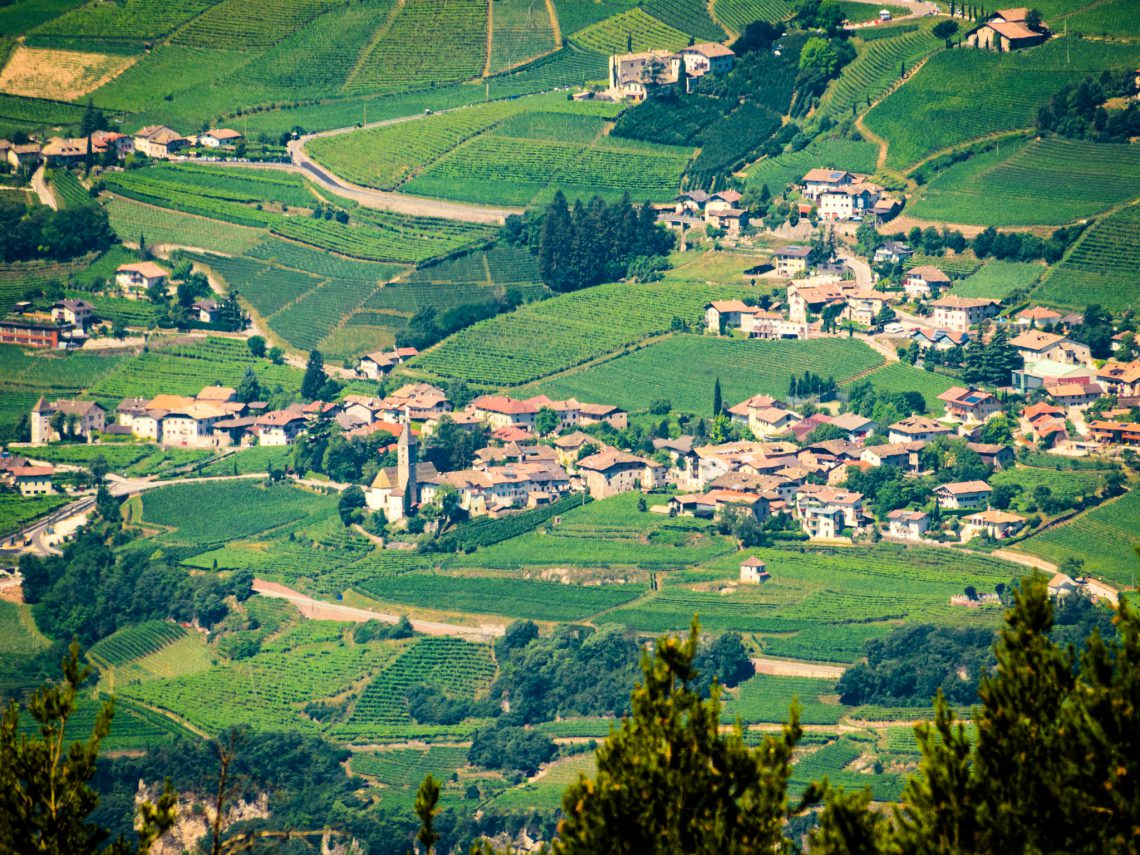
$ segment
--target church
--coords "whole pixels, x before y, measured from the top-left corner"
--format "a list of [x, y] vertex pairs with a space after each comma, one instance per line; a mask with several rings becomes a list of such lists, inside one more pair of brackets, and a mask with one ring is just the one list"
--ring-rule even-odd
[[419, 504], [421, 484], [438, 482], [439, 474], [432, 462], [418, 462], [417, 455], [418, 448], [416, 439], [408, 424], [404, 424], [397, 446], [397, 466], [381, 469], [366, 492], [366, 502], [369, 509], [383, 511], [389, 523], [406, 519]]

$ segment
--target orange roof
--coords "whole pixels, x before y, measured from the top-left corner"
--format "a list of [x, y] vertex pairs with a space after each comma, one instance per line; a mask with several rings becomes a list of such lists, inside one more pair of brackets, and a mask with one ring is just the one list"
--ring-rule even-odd
[[1042, 35], [1029, 29], [1021, 23], [992, 21], [987, 25], [996, 32], [1005, 37], [1011, 39], [1021, 39], [1039, 37]]
[[116, 269], [118, 273], [131, 272], [137, 273], [146, 278], [156, 278], [168, 276], [168, 271], [151, 261], [146, 261], [137, 263], [122, 265]]

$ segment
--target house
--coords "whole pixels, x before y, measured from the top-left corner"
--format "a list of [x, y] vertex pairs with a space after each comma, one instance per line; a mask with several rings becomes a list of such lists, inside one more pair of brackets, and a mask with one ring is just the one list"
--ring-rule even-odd
[[393, 422], [429, 421], [451, 412], [451, 404], [443, 390], [426, 383], [414, 383], [404, 385], [390, 394], [380, 402], [381, 408], [376, 415]]
[[91, 401], [67, 400], [59, 400], [49, 403], [41, 396], [33, 407], [30, 416], [31, 442], [36, 445], [58, 441], [62, 438], [55, 424], [62, 420], [64, 429], [70, 435], [91, 440], [97, 432], [102, 432], [106, 423], [106, 411], [98, 403]]
[[69, 324], [80, 329], [84, 329], [94, 321], [94, 307], [85, 300], [79, 299], [66, 298], [53, 304], [51, 312], [51, 318], [58, 323]]
[[217, 319], [220, 306], [218, 302], [210, 298], [206, 298], [194, 302], [190, 308], [192, 313], [197, 313], [199, 322], [205, 324], [213, 324]]
[[609, 64], [609, 87], [606, 93], [617, 99], [643, 101], [652, 95], [658, 94], [677, 85], [677, 72], [672, 62], [673, 54], [668, 51], [658, 49], [610, 56]]
[[836, 170], [816, 167], [808, 171], [801, 181], [801, 192], [804, 197], [814, 201], [823, 193], [838, 190], [855, 182], [856, 176], [852, 173], [842, 170]]
[[829, 306], [841, 307], [854, 289], [835, 284], [836, 285], [822, 285], [813, 287], [793, 285], [789, 287], [787, 292], [789, 317], [794, 322], [806, 324], [810, 319], [819, 315]]
[[1111, 360], [1097, 371], [1096, 378], [1098, 383], [1105, 389], [1108, 394], [1127, 397], [1140, 395], [1140, 359], [1125, 363]]
[[675, 67], [675, 73], [679, 71], [680, 61], [684, 60], [685, 70], [689, 77], [700, 77], [706, 74], [722, 75], [732, 70], [735, 58], [735, 52], [723, 44], [717, 43], [700, 43], [683, 48], [672, 62]]
[[104, 147], [96, 145], [93, 139], [88, 137], [78, 138], [66, 138], [54, 137], [41, 147], [41, 156], [46, 166], [50, 168], [65, 167], [83, 163], [88, 155], [88, 147], [90, 144], [90, 153], [93, 157], [106, 151]]
[[561, 466], [551, 461], [537, 461], [529, 463], [519, 462], [483, 470], [467, 470], [447, 472], [422, 481], [418, 500], [422, 503], [434, 500], [438, 488], [444, 485], [453, 487], [459, 495], [460, 507], [472, 515], [495, 514], [514, 508], [547, 504], [568, 492], [570, 485], [569, 477]]
[[54, 324], [15, 320], [2, 320], [0, 324], [0, 344], [11, 345], [29, 348], [53, 349], [61, 346], [61, 328]]
[[1043, 359], [1025, 363], [1022, 368], [1011, 372], [1011, 386], [1023, 393], [1063, 383], [1078, 383], [1085, 384], [1093, 382], [1097, 374], [1096, 368], [1080, 365], [1073, 365], [1048, 359]]
[[122, 265], [116, 270], [116, 283], [127, 297], [138, 298], [145, 297], [151, 288], [164, 285], [169, 272], [152, 261], [145, 261], [137, 263]]
[[132, 138], [128, 135], [113, 131], [102, 130], [92, 133], [93, 147], [102, 152], [113, 152], [116, 158], [121, 160], [134, 150], [134, 143]]
[[563, 466], [573, 467], [576, 463], [581, 452], [586, 449], [602, 450], [609, 447], [590, 435], [580, 431], [573, 432], [556, 438], [551, 442], [558, 456], [558, 460]]
[[793, 425], [803, 418], [794, 411], [778, 407], [769, 407], [762, 409], [753, 409], [749, 414], [748, 427], [756, 437], [776, 436], [788, 433]]
[[1023, 432], [1027, 435], [1044, 441], [1051, 446], [1068, 438], [1068, 432], [1065, 422], [1065, 411], [1059, 408], [1042, 402], [1027, 406], [1022, 412], [1020, 423]]
[[919, 542], [925, 535], [929, 529], [930, 523], [930, 518], [928, 514], [922, 511], [898, 509], [888, 513], [888, 534], [892, 537]]
[[1087, 345], [1073, 341], [1062, 335], [1034, 329], [1030, 329], [1010, 339], [1010, 345], [1016, 349], [1026, 363], [1048, 360], [1070, 365], [1085, 365], [1091, 362], [1091, 354]]
[[833, 540], [840, 537], [845, 529], [856, 529], [861, 525], [863, 494], [829, 486], [809, 484], [800, 487], [795, 494], [795, 511], [802, 527], [812, 540]]
[[931, 329], [921, 328], [913, 331], [911, 335], [912, 340], [916, 342], [921, 350], [931, 348], [941, 351], [949, 350], [955, 347], [964, 347], [971, 339], [970, 333], [966, 331], [952, 331], [940, 329]]
[[1057, 325], [1063, 317], [1060, 313], [1044, 307], [1036, 306], [1020, 311], [1017, 316], [1017, 322], [1021, 327], [1032, 328]]
[[741, 330], [750, 338], [754, 337], [766, 340], [806, 340], [809, 336], [809, 325], [803, 321], [795, 321], [784, 318], [781, 314], [757, 309], [750, 313], [741, 315]]
[[771, 578], [770, 574], [766, 569], [766, 563], [757, 557], [751, 556], [740, 563], [740, 582], [743, 584], [761, 584], [767, 581]]
[[1004, 445], [973, 442], [966, 442], [967, 448], [977, 454], [984, 465], [997, 469], [1006, 469], [1013, 465], [1015, 458], [1012, 449]]
[[217, 444], [214, 434], [215, 424], [230, 417], [230, 412], [221, 405], [193, 399], [185, 399], [189, 402], [169, 409], [162, 419], [160, 442], [165, 446], [173, 446], [191, 448], [211, 447]]
[[710, 208], [705, 211], [705, 223], [722, 230], [729, 236], [739, 236], [747, 226], [749, 221], [748, 211], [737, 208], [729, 208], [714, 210]]
[[968, 36], [967, 43], [973, 46], [984, 49], [996, 49], [1003, 52], [1031, 47], [1042, 43], [1048, 38], [1048, 33], [1040, 28], [1030, 28], [1028, 24], [1028, 9], [1024, 7], [1011, 9], [999, 10], [990, 16], [987, 22]]
[[418, 350], [413, 347], [395, 347], [389, 351], [379, 351], [367, 354], [360, 359], [356, 367], [356, 372], [370, 379], [379, 379], [387, 374], [397, 365], [418, 354]]
[[264, 446], [284, 446], [292, 444], [308, 425], [308, 418], [296, 404], [284, 409], [268, 412], [257, 418], [255, 426], [258, 437], [258, 444]]
[[824, 413], [816, 413], [804, 418], [790, 426], [790, 430], [796, 442], [804, 442], [812, 432], [822, 425], [830, 423], [831, 417]]
[[707, 331], [720, 335], [731, 329], [742, 327], [743, 318], [759, 311], [756, 307], [749, 306], [740, 300], [722, 300], [706, 303], [704, 307]]
[[985, 481], [971, 481], [948, 483], [937, 486], [933, 492], [940, 508], [953, 510], [983, 507], [987, 505], [993, 490]]
[[940, 291], [950, 287], [952, 283], [950, 278], [942, 271], [932, 265], [922, 265], [910, 269], [906, 273], [903, 285], [907, 298], [913, 301], [937, 296]]
[[243, 140], [243, 136], [241, 133], [231, 129], [214, 129], [198, 135], [197, 139], [198, 145], [210, 148], [216, 148], [224, 146], [234, 146]]
[[799, 245], [787, 245], [777, 250], [773, 255], [777, 274], [788, 279], [807, 272], [808, 266], [808, 258], [812, 251], [811, 247]]
[[916, 441], [929, 442], [941, 436], [949, 436], [953, 434], [953, 430], [937, 421], [924, 416], [914, 415], [888, 426], [888, 442], [893, 443], [907, 443]]
[[824, 190], [816, 198], [821, 218], [830, 220], [845, 221], [860, 217], [873, 211], [882, 193], [882, 187], [871, 183], [861, 181], [836, 188]]
[[1025, 518], [1013, 513], [994, 509], [990, 509], [969, 515], [965, 519], [965, 526], [963, 532], [963, 539], [967, 540], [975, 534], [984, 533], [995, 539], [1003, 539], [1017, 534], [1025, 525]]
[[[583, 403], [577, 405], [577, 424], [584, 426], [606, 423], [618, 430], [625, 430], [628, 426], [628, 414], [617, 406], [603, 404]], [[572, 417], [573, 412], [570, 408], [566, 408], [568, 413]], [[556, 404], [565, 404], [568, 402], [552, 402]], [[569, 425], [573, 425], [574, 421], [569, 421]]]
[[855, 290], [847, 293], [845, 297], [846, 306], [840, 316], [868, 327], [874, 326], [877, 318], [890, 299], [887, 294], [872, 290]]
[[1067, 408], [1084, 409], [1103, 396], [1104, 391], [1100, 385], [1094, 382], [1083, 383], [1079, 382], [1064, 382], [1056, 384], [1045, 386], [1050, 397], [1057, 405]]
[[189, 145], [189, 141], [170, 128], [159, 125], [143, 127], [133, 135], [134, 146], [135, 150], [151, 158], [166, 159]]
[[978, 423], [983, 422], [1001, 411], [1001, 406], [996, 397], [986, 391], [955, 386], [939, 395], [938, 399], [944, 402], [947, 417], [967, 423]]
[[54, 492], [52, 479], [54, 471], [52, 466], [18, 466], [11, 470], [13, 484], [22, 496], [26, 497], [30, 496], [49, 495]]
[[860, 460], [869, 464], [874, 467], [885, 466], [893, 466], [900, 469], [906, 470], [910, 468], [910, 460], [911, 454], [907, 443], [889, 443], [865, 448], [860, 455]]
[[933, 311], [932, 319], [935, 327], [953, 331], [966, 332], [973, 326], [997, 314], [1001, 306], [1000, 301], [986, 298], [967, 298], [952, 294], [948, 294], [929, 303]]
[[1140, 424], [1103, 420], [1097, 420], [1088, 424], [1090, 437], [1093, 441], [1115, 445], [1133, 447], [1140, 446]]
[[904, 262], [914, 255], [914, 251], [908, 244], [897, 241], [887, 241], [876, 248], [873, 258], [873, 264], [899, 264]]
[[648, 491], [664, 483], [665, 467], [653, 461], [617, 450], [609, 450], [596, 453], [578, 461], [578, 470], [591, 497], [599, 499], [638, 489]]
[[27, 143], [25, 144], [12, 144], [8, 150], [7, 157], [9, 163], [13, 169], [17, 169], [36, 166], [41, 160], [42, 146], [38, 143]]
[[698, 189], [688, 191], [674, 198], [675, 206], [675, 210], [677, 214], [690, 213], [702, 213], [708, 201], [712, 198], [709, 193], [703, 190]]
[[707, 518], [712, 518], [728, 507], [738, 508], [749, 512], [758, 520], [763, 521], [769, 516], [769, 499], [755, 493], [721, 488], [702, 493], [673, 496], [670, 500], [670, 507], [677, 515]]
[[878, 422], [854, 413], [845, 413], [830, 419], [829, 424], [846, 432], [850, 442], [861, 442], [873, 434], [878, 428]]

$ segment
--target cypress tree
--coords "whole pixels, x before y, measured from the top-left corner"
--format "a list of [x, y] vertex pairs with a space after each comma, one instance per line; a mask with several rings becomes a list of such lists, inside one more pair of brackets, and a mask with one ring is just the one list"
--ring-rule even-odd
[[714, 418], [721, 414], [723, 408], [722, 393], [719, 377], [715, 380], [713, 395], [713, 414]]

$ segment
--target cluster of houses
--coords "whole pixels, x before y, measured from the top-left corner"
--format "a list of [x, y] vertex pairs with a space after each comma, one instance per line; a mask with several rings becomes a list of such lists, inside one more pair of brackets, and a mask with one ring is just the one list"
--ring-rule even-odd
[[799, 184], [803, 201], [800, 208], [801, 215], [809, 215], [814, 210], [821, 220], [861, 222], [869, 214], [884, 220], [891, 218], [899, 209], [900, 201], [886, 194], [882, 187], [869, 181], [868, 176], [843, 170], [818, 167], [807, 172]]
[[707, 74], [722, 75], [732, 70], [735, 58], [734, 51], [720, 43], [701, 43], [688, 46], [677, 52], [657, 49], [610, 56], [609, 64], [608, 88], [604, 94], [608, 99], [638, 102], [682, 89], [687, 92], [694, 82]]
[[212, 129], [199, 134], [185, 136], [164, 125], [146, 126], [130, 135], [114, 131], [96, 131], [85, 137], [72, 138], [52, 137], [45, 141], [14, 144], [6, 140], [0, 140], [0, 154], [14, 169], [33, 168], [42, 163], [50, 168], [83, 165], [89, 157], [103, 160], [110, 156], [120, 161], [130, 154], [137, 152], [156, 159], [169, 159], [188, 148], [199, 147], [212, 149], [233, 148], [244, 140], [243, 133], [230, 129]]
[[26, 458], [3, 450], [0, 454], [0, 488], [17, 491], [22, 497], [32, 497], [50, 495], [55, 492], [53, 485], [54, 467], [41, 463], [37, 463]]
[[99, 320], [92, 304], [81, 298], [66, 298], [55, 302], [46, 311], [35, 311], [29, 301], [17, 302], [9, 316], [0, 321], [0, 344], [9, 344], [27, 348], [44, 349], [78, 349], [87, 341], [89, 329]]
[[666, 228], [679, 233], [682, 237], [693, 228], [710, 227], [721, 230], [731, 236], [739, 236], [749, 223], [748, 211], [740, 207], [742, 194], [736, 190], [728, 189], [712, 193], [697, 189], [680, 194], [675, 198], [672, 210], [661, 213], [658, 219]]

